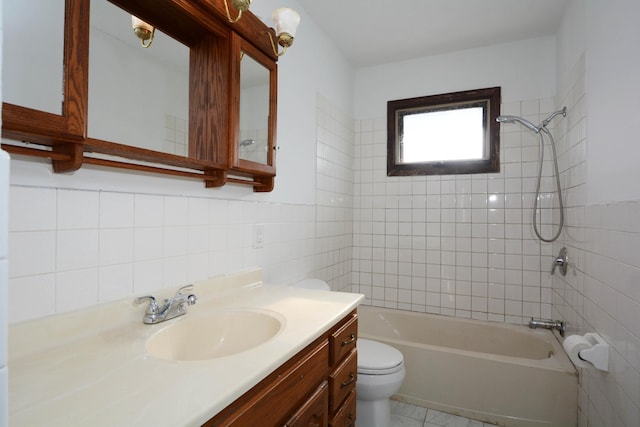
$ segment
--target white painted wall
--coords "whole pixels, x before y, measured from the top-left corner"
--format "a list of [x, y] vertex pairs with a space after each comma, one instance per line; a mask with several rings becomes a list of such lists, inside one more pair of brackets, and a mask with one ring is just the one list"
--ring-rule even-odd
[[368, 119], [386, 116], [386, 103], [390, 100], [496, 86], [502, 86], [502, 102], [506, 103], [523, 100], [547, 98], [555, 95], [556, 86], [555, 73], [555, 37], [545, 37], [434, 56], [426, 57], [357, 70], [356, 77], [354, 115], [356, 119]]
[[629, 0], [587, 1], [586, 22], [586, 55], [588, 108], [588, 192], [587, 203], [600, 203], [640, 199], [640, 169], [637, 164], [640, 157], [640, 141], [637, 126], [640, 113], [640, 56], [638, 48], [640, 44], [640, 26], [637, 21], [640, 16], [640, 2]]
[[306, 13], [297, 0], [289, 1], [285, 4], [280, 0], [262, 0], [252, 3], [251, 10], [269, 26], [273, 26], [271, 15], [276, 8], [285, 6], [296, 9], [301, 14], [301, 22], [293, 45], [279, 61], [278, 120], [277, 144], [280, 148], [277, 157], [277, 175], [275, 183], [275, 189], [271, 195], [265, 196], [271, 200], [300, 203], [313, 203], [315, 191], [316, 147], [316, 96], [319, 92], [326, 98], [347, 112], [352, 111], [354, 74], [350, 65], [325, 34]]
[[586, 30], [586, 2], [574, 0], [570, 2], [564, 15], [557, 34], [557, 50], [556, 50], [558, 93], [566, 93], [568, 90], [567, 85], [572, 83], [568, 81], [572, 69], [584, 53], [586, 40], [585, 38]]
[[[8, 170], [9, 166], [9, 155], [0, 149], [0, 427], [8, 427], [8, 353], [7, 349], [8, 337], [8, 258], [8, 224], [9, 176]], [[0, 0], [0, 71], [2, 70], [3, 34], [4, 25], [2, 21], [3, 13], [3, 7], [2, 0]], [[0, 100], [2, 93], [2, 85], [0, 81]], [[1, 124], [1, 113], [0, 115], [0, 126]]]

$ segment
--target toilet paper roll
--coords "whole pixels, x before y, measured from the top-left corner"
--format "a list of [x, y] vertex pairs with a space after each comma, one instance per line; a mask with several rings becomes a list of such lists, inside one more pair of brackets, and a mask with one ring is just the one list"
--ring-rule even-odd
[[584, 368], [589, 366], [588, 362], [586, 362], [579, 357], [580, 350], [581, 351], [592, 347], [592, 343], [586, 338], [582, 336], [576, 335], [570, 335], [564, 339], [563, 343], [563, 347], [570, 359], [577, 367]]

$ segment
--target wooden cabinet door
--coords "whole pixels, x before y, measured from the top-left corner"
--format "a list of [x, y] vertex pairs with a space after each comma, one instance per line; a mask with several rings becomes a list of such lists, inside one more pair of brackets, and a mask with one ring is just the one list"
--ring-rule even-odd
[[313, 394], [293, 416], [289, 419], [285, 425], [287, 427], [328, 427], [328, 401], [329, 393], [328, 384], [325, 380]]
[[330, 423], [330, 427], [352, 427], [355, 425], [356, 409], [356, 393], [353, 389], [344, 404], [340, 408]]
[[304, 405], [305, 397], [310, 395], [326, 378], [329, 354], [327, 339], [302, 352], [299, 356], [295, 357], [273, 373], [246, 394], [242, 396], [204, 425], [204, 427], [243, 427], [247, 426], [276, 427], [282, 426], [293, 411]]

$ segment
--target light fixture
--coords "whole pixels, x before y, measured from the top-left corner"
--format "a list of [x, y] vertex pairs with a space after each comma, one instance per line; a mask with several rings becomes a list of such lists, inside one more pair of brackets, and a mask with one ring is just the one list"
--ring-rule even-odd
[[148, 48], [152, 44], [155, 32], [155, 28], [146, 22], [132, 15], [131, 17], [133, 30], [136, 36], [141, 40], [141, 44], [144, 48]]
[[284, 49], [279, 53], [272, 36], [270, 32], [268, 33], [274, 53], [278, 56], [282, 56], [286, 52], [287, 48], [291, 46], [295, 37], [296, 30], [300, 22], [300, 15], [295, 10], [288, 8], [280, 8], [273, 11], [272, 18], [275, 24], [275, 30], [278, 43]]
[[[300, 21], [300, 15], [295, 10], [288, 8], [280, 8], [273, 11], [272, 18], [275, 24], [276, 35], [278, 44], [284, 48], [280, 53], [270, 32], [267, 32], [271, 41], [272, 47], [275, 55], [281, 56], [285, 53], [286, 49], [292, 45], [297, 27]], [[223, 0], [228, 21], [234, 23], [239, 21], [243, 12], [249, 9], [252, 0]], [[234, 18], [231, 17], [228, 1], [230, 1], [232, 6], [238, 11], [238, 15]]]
[[234, 23], [238, 21], [241, 17], [243, 12], [249, 9], [252, 0], [231, 0], [232, 5], [237, 11], [238, 9], [238, 14], [236, 18], [231, 17], [229, 8], [227, 0], [224, 0], [225, 9], [229, 22]]

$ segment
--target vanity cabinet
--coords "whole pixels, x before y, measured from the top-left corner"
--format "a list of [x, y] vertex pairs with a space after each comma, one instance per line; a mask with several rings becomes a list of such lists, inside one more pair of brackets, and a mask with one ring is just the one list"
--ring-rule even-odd
[[323, 335], [292, 358], [206, 423], [204, 427], [213, 427], [232, 426], [236, 427], [251, 426], [268, 427], [272, 426], [319, 427], [336, 426], [345, 427], [354, 425], [356, 413], [355, 385], [357, 377], [357, 314], [354, 310]]
[[[219, 187], [229, 183], [247, 185], [259, 192], [272, 191], [275, 174], [275, 133], [277, 94], [277, 56], [273, 51], [269, 36], [276, 33], [248, 10], [237, 23], [230, 23], [227, 19], [223, 0], [167, 0], [160, 3], [148, 0], [64, 0], [64, 22], [62, 60], [61, 93], [53, 97], [53, 103], [61, 106], [59, 112], [44, 111], [15, 99], [2, 105], [2, 148], [10, 153], [51, 159], [54, 172], [73, 172], [86, 164], [201, 179], [207, 187]], [[167, 123], [174, 123], [174, 105], [158, 106], [153, 96], [159, 91], [143, 91], [142, 87], [154, 79], [144, 69], [129, 77], [141, 84], [126, 93], [119, 102], [149, 98], [144, 112], [135, 120], [123, 113], [113, 124], [103, 123], [101, 127], [118, 131], [113, 137], [92, 134], [91, 123], [103, 119], [104, 113], [125, 110], [117, 105], [95, 106], [97, 88], [121, 89], [119, 83], [90, 84], [94, 71], [107, 64], [127, 64], [119, 69], [136, 70], [131, 63], [137, 58], [153, 55], [165, 58], [158, 50], [163, 46], [159, 33], [186, 47], [184, 68], [185, 92], [179, 95], [185, 99], [185, 110], [180, 125], [187, 129], [169, 129], [172, 136], [178, 131], [185, 134], [181, 143], [166, 136]], [[243, 76], [244, 64], [250, 60], [255, 61], [263, 72], [266, 98], [259, 101], [260, 128], [251, 130], [261, 134], [261, 158], [243, 157], [242, 140], [253, 140], [242, 135], [240, 103], [244, 93], [251, 99]], [[100, 58], [97, 42], [101, 33], [102, 40], [113, 39], [129, 50], [119, 58], [120, 62], [105, 59], [90, 66], [90, 54]], [[131, 14], [156, 27], [155, 42], [147, 49], [140, 47], [130, 25]], [[119, 8], [117, 20], [93, 31], [92, 12], [103, 14], [106, 9], [102, 3]], [[157, 113], [153, 121], [166, 121], [149, 133], [142, 130], [143, 123], [151, 122], [151, 113]], [[23, 82], [5, 81], [3, 87], [30, 87]], [[7, 27], [5, 36], [30, 44], [30, 37], [7, 34]], [[5, 8], [24, 8], [19, 0], [4, 3]], [[167, 85], [176, 79], [155, 77]], [[46, 52], [47, 37], [37, 44]], [[167, 89], [167, 100], [176, 99], [171, 89]], [[15, 62], [10, 56], [4, 62], [8, 67]], [[28, 73], [16, 72], [16, 80]], [[39, 73], [51, 72], [44, 66]], [[165, 149], [169, 144], [176, 149]], [[19, 47], [10, 51], [20, 52]]]

